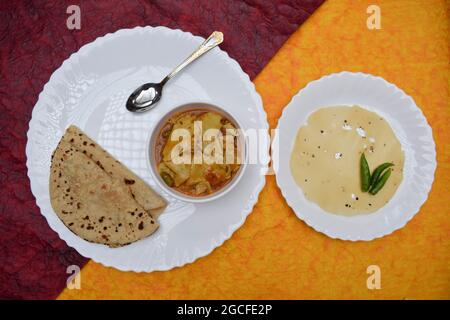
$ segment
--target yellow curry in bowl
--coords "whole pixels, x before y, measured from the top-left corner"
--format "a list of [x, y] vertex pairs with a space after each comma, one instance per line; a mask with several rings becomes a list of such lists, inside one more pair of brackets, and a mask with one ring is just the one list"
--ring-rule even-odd
[[167, 186], [174, 190], [191, 197], [204, 197], [217, 192], [229, 184], [237, 174], [241, 166], [241, 148], [239, 142], [239, 129], [236, 123], [230, 116], [211, 108], [197, 108], [193, 107], [170, 115], [163, 123], [154, 141], [156, 171]]

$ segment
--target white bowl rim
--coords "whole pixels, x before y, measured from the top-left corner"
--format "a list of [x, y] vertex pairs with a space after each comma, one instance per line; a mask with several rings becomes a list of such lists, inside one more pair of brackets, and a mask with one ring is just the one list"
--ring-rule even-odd
[[244, 160], [239, 169], [237, 174], [232, 177], [232, 181], [228, 182], [224, 187], [213, 193], [205, 196], [198, 197], [188, 196], [169, 187], [163, 182], [154, 165], [154, 157], [150, 153], [153, 148], [153, 139], [161, 128], [161, 126], [170, 116], [180, 112], [187, 111], [190, 109], [198, 109], [203, 106], [224, 114], [232, 120], [237, 125], [238, 129], [242, 129], [243, 127], [239, 120], [229, 111], [215, 104], [208, 102], [200, 102], [189, 102], [175, 107], [166, 112], [158, 121], [149, 134], [146, 145], [147, 165], [155, 181], [160, 188], [175, 198], [179, 200], [194, 203], [203, 203], [215, 200], [230, 192], [238, 183], [244, 174], [247, 166], [246, 157], [248, 148], [245, 139], [243, 144], [243, 158]]

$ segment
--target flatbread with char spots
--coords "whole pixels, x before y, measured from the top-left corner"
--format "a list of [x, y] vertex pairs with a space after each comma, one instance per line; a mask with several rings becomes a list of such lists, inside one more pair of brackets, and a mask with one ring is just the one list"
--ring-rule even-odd
[[158, 226], [156, 219], [166, 206], [166, 201], [154, 191], [143, 181], [75, 126], [70, 126], [62, 138], [52, 156], [50, 180], [50, 194], [52, 206], [58, 216], [70, 230], [87, 241], [103, 244], [112, 247], [119, 247], [147, 237], [157, 230]]

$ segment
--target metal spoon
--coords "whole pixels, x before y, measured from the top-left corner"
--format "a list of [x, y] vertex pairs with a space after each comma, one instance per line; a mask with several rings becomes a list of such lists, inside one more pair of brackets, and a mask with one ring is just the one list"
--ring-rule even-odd
[[179, 65], [159, 83], [146, 83], [136, 89], [130, 96], [127, 101], [126, 106], [127, 110], [134, 112], [144, 112], [154, 108], [155, 104], [161, 99], [163, 87], [166, 83], [169, 80], [188, 65], [207, 52], [218, 45], [223, 42], [223, 36], [222, 32], [214, 31], [190, 56]]

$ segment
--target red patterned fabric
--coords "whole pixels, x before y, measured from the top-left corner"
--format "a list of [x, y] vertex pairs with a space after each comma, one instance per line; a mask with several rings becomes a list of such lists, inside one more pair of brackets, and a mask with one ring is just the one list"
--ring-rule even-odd
[[[211, 0], [207, 1], [73, 1], [37, 0], [33, 1], [0, 1], [0, 8], [0, 226], [0, 299], [51, 299], [56, 297], [66, 285], [66, 267], [74, 264], [82, 267], [87, 261], [62, 241], [49, 227], [39, 210], [31, 193], [26, 171], [25, 158], [26, 135], [32, 110], [43, 87], [51, 75], [69, 55], [85, 44], [104, 34], [123, 28], [150, 25], [162, 25], [187, 31], [206, 37], [214, 30], [223, 31], [226, 40], [221, 47], [240, 63], [243, 69], [253, 78], [265, 65], [288, 37], [324, 0], [236, 1]], [[72, 4], [79, 5], [81, 10], [81, 30], [70, 30], [66, 27], [67, 7]]]

